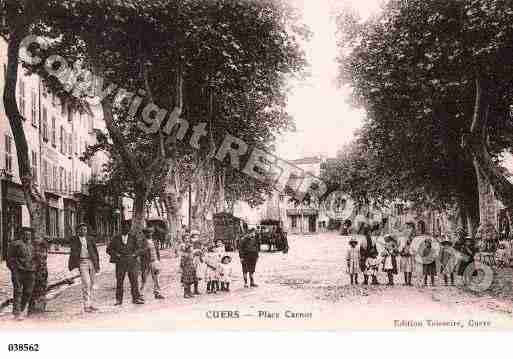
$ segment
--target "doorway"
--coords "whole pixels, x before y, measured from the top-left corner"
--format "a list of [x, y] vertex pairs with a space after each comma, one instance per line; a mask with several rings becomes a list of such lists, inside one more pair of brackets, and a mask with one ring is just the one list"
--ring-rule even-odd
[[316, 232], [316, 217], [314, 216], [309, 216], [309, 232], [312, 233]]

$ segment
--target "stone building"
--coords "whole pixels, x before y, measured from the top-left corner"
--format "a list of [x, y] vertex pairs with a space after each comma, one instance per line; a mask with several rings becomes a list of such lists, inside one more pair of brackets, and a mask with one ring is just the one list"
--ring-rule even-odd
[[[86, 221], [99, 237], [109, 236], [116, 227], [117, 199], [108, 197], [94, 198], [90, 193], [98, 190], [99, 186], [95, 185], [101, 177], [101, 169], [107, 158], [105, 154], [100, 153], [90, 160], [84, 161], [81, 157], [88, 145], [94, 144], [96, 140], [96, 130], [104, 128], [102, 116], [95, 113], [80, 113], [73, 111], [56, 97], [47, 91], [38, 76], [34, 75], [27, 76], [20, 65], [16, 97], [20, 111], [26, 120], [23, 125], [29, 148], [29, 156], [35, 182], [39, 189], [47, 197], [46, 220], [46, 234], [53, 240], [66, 238], [73, 234], [78, 221]], [[6, 74], [7, 52], [7, 43], [0, 39], [0, 184], [0, 257], [4, 258], [8, 243], [16, 237], [21, 226], [30, 226], [30, 220], [19, 179], [16, 149], [10, 126], [5, 114], [3, 99], [3, 86]]]
[[[314, 199], [308, 202], [299, 203], [295, 201], [288, 195], [275, 191], [263, 205], [258, 208], [258, 217], [262, 220], [280, 220], [285, 230], [291, 234], [311, 234], [327, 230], [328, 219], [324, 204], [320, 204]], [[306, 157], [288, 162], [300, 168], [308, 174], [319, 177], [323, 160], [321, 157]], [[298, 177], [297, 182], [302, 180]]]

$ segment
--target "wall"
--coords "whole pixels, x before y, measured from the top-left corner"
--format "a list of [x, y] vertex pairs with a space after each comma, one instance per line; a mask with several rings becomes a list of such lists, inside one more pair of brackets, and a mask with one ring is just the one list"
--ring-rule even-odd
[[[65, 218], [64, 214], [65, 204], [78, 201], [76, 195], [80, 193], [84, 195], [88, 193], [87, 184], [93, 175], [99, 173], [107, 159], [105, 154], [98, 154], [90, 161], [85, 162], [80, 159], [87, 145], [93, 145], [96, 141], [95, 129], [102, 129], [103, 120], [101, 113], [78, 113], [61, 104], [60, 100], [46, 91], [39, 77], [34, 75], [26, 76], [24, 70], [20, 65], [18, 75], [18, 80], [16, 97], [20, 110], [26, 119], [23, 125], [29, 148], [29, 156], [37, 178], [37, 185], [40, 191], [47, 193], [50, 206], [57, 209], [58, 237], [63, 237], [65, 233]], [[11, 175], [3, 179], [15, 185], [20, 183], [15, 144], [8, 120], [5, 115], [5, 110], [3, 102], [3, 86], [5, 79], [5, 71], [7, 60], [7, 43], [1, 38], [0, 43], [0, 85], [0, 168]], [[27, 207], [22, 204], [22, 225], [30, 225]], [[5, 193], [0, 193], [0, 198], [4, 198]], [[8, 153], [8, 142], [12, 150]], [[76, 219], [70, 224], [76, 224]], [[0, 208], [2, 214], [4, 209]]]

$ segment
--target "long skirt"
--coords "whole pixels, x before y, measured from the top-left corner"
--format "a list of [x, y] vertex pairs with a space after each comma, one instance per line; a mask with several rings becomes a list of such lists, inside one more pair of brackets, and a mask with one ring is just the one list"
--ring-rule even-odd
[[248, 272], [250, 273], [254, 273], [255, 271], [256, 264], [258, 259], [258, 253], [248, 253], [241, 257], [241, 259], [242, 269], [244, 273]]
[[400, 259], [400, 272], [412, 273], [414, 268], [414, 260], [413, 256], [401, 256]]

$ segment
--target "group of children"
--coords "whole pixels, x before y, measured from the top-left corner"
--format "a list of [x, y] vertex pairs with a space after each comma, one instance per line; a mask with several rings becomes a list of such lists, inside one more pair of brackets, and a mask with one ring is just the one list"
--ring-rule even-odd
[[[448, 240], [442, 240], [439, 252], [434, 249], [430, 238], [426, 238], [419, 247], [420, 253], [415, 252], [412, 247], [413, 237], [408, 237], [399, 249], [395, 238], [389, 234], [383, 238], [385, 243], [380, 254], [376, 245], [369, 239], [366, 243], [360, 244], [356, 238], [352, 237], [349, 242], [349, 248], [346, 255], [347, 272], [350, 276], [351, 285], [358, 284], [358, 273], [363, 273], [365, 286], [371, 279], [370, 285], [378, 285], [378, 274], [380, 269], [386, 274], [389, 286], [394, 286], [394, 276], [400, 272], [404, 274], [404, 285], [412, 286], [412, 278], [415, 267], [415, 261], [418, 260], [422, 266], [422, 270], [424, 278], [424, 285], [427, 286], [430, 278], [430, 284], [434, 287], [437, 270], [437, 262], [439, 262], [440, 273], [444, 279], [445, 285], [454, 285], [454, 275], [458, 272], [460, 264], [452, 246], [452, 242]], [[462, 265], [469, 264], [465, 261]]]
[[181, 282], [184, 288], [184, 298], [191, 298], [195, 295], [200, 295], [199, 286], [200, 281], [206, 282], [206, 294], [214, 294], [220, 291], [229, 292], [232, 273], [231, 258], [225, 251], [225, 247], [223, 241], [218, 241], [213, 245], [203, 245], [199, 239], [199, 233], [192, 231], [190, 241], [186, 236], [180, 250], [180, 256]]

